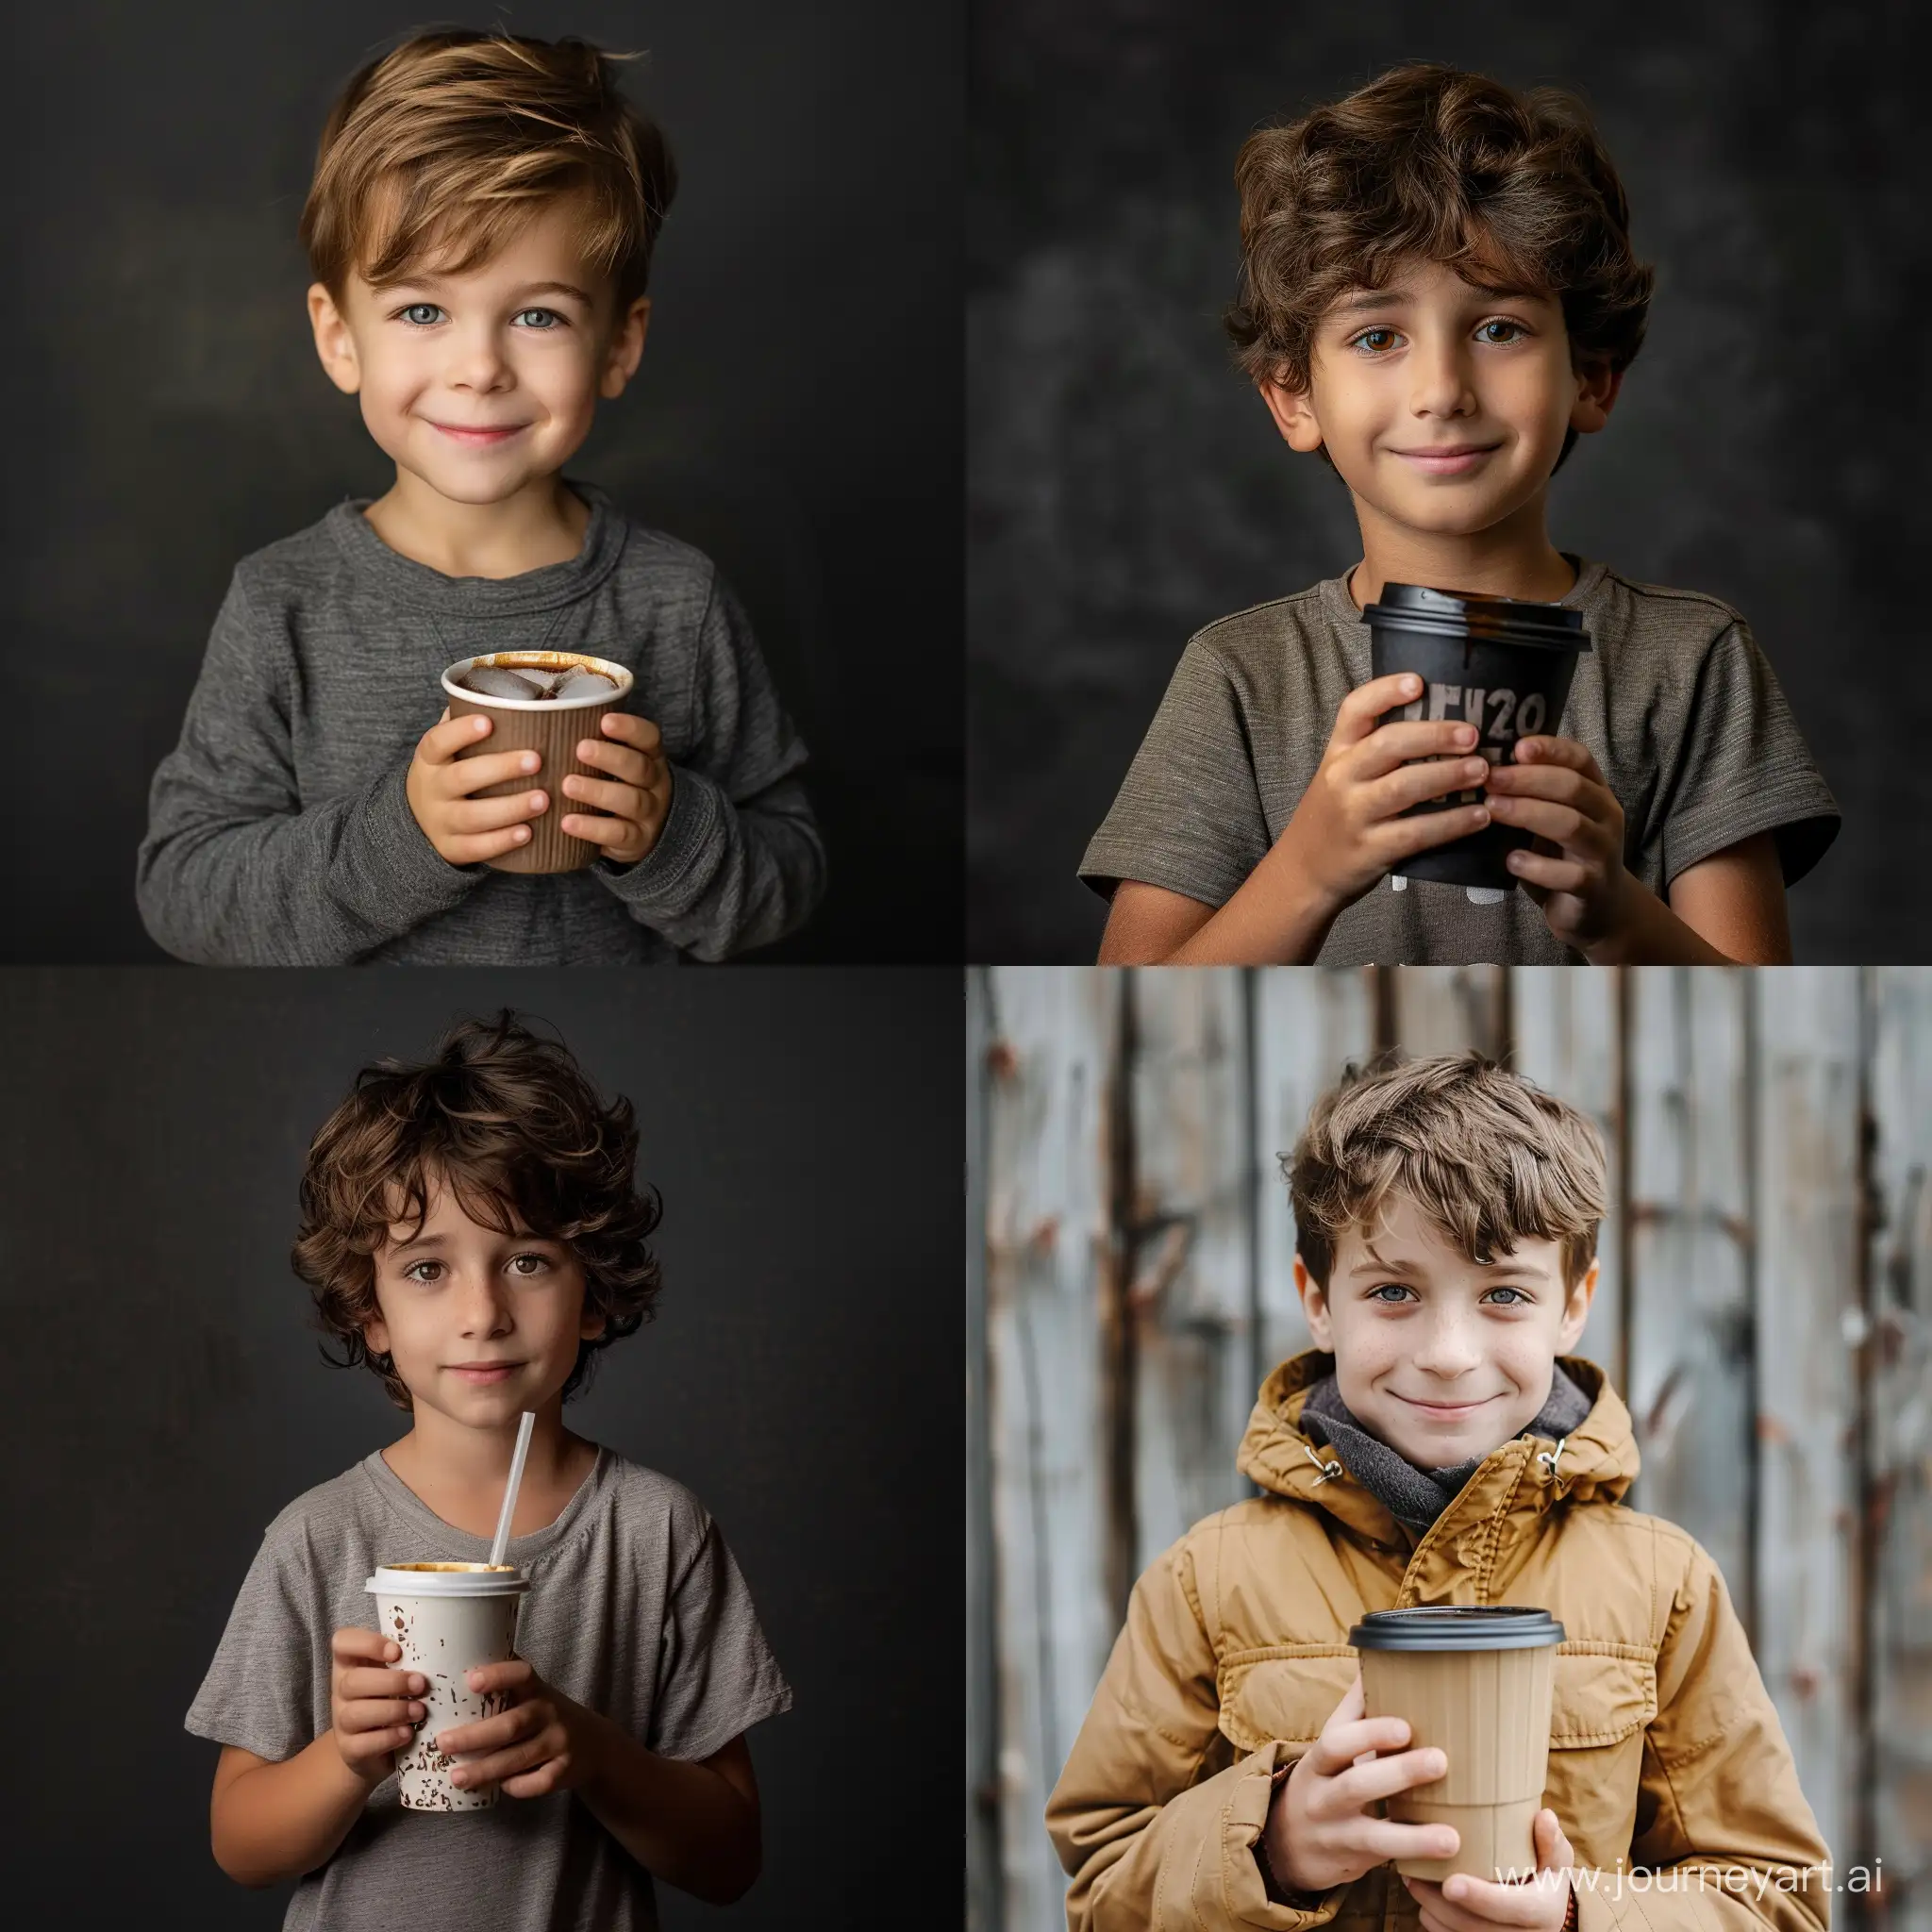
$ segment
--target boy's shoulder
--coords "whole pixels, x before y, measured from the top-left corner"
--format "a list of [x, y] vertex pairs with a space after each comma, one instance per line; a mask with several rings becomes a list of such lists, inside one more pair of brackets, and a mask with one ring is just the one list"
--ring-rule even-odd
[[1714, 593], [1647, 582], [1604, 565], [1599, 578], [1584, 597], [1587, 619], [1593, 631], [1607, 628], [1619, 643], [1631, 641], [1674, 644], [1711, 642], [1735, 626], [1750, 629], [1740, 609]]
[[1208, 622], [1189, 638], [1189, 648], [1218, 659], [1224, 668], [1279, 675], [1286, 648], [1290, 661], [1317, 654], [1339, 657], [1341, 641], [1327, 580], [1293, 593], [1249, 606]]

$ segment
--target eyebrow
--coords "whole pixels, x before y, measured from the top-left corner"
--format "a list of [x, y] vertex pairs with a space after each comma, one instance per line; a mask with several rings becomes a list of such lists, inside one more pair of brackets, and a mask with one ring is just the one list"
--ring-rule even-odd
[[[1405, 287], [1358, 291], [1338, 302], [1330, 312], [1337, 317], [1403, 306], [1414, 300], [1412, 291]], [[1538, 296], [1541, 291], [1515, 285], [1469, 284], [1472, 293], [1496, 300], [1518, 299]]]
[[[560, 294], [576, 299], [588, 307], [593, 306], [593, 298], [590, 292], [575, 285], [559, 281], [546, 281], [523, 286], [511, 291], [508, 299], [519, 302], [537, 294]], [[441, 290], [448, 287], [451, 278], [421, 274], [370, 286], [376, 293], [386, 293], [404, 289]]]
[[[1350, 1280], [1371, 1275], [1388, 1277], [1399, 1275], [1411, 1278], [1424, 1273], [1422, 1264], [1407, 1257], [1382, 1257], [1369, 1248], [1368, 1258], [1348, 1272]], [[1506, 1259], [1502, 1261], [1474, 1264], [1497, 1282], [1509, 1279], [1541, 1286], [1544, 1277], [1525, 1264]]]

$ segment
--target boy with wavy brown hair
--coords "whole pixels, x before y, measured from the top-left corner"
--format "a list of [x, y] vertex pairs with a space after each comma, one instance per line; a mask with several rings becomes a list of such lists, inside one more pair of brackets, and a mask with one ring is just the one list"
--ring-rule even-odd
[[[660, 1206], [634, 1176], [638, 1137], [629, 1101], [604, 1102], [560, 1043], [537, 1036], [506, 1009], [493, 1024], [459, 1024], [426, 1062], [369, 1065], [309, 1146], [293, 1260], [343, 1367], [368, 1366], [411, 1422], [402, 1438], [291, 1504], [269, 1524], [186, 1726], [222, 1745], [210, 1812], [214, 1857], [230, 1877], [252, 1888], [298, 1879], [284, 1924], [340, 1932], [413, 1921], [636, 1932], [657, 1925], [653, 1876], [718, 1904], [741, 1894], [759, 1868], [759, 1806], [744, 1731], [791, 1704], [739, 1571], [715, 1524], [690, 1491], [566, 1430], [560, 1410], [590, 1376], [598, 1352], [649, 1320], [660, 1285], [649, 1243]], [[426, 1821], [402, 1811], [393, 1758], [425, 1718], [425, 1679], [395, 1668], [401, 1649], [370, 1624], [365, 1580], [382, 1562], [486, 1562], [521, 1414], [537, 1416], [506, 1557], [529, 1578], [512, 1661], [470, 1672], [469, 1690], [503, 1698], [507, 1709], [440, 1734], [440, 1751], [480, 1754], [452, 1774], [458, 1785], [498, 1785], [495, 1807]]]
[[[394, 485], [375, 501], [344, 500], [317, 524], [241, 561], [216, 623], [177, 746], [155, 773], [138, 898], [149, 933], [171, 953], [204, 963], [623, 964], [725, 957], [795, 929], [823, 893], [824, 850], [798, 773], [806, 755], [773, 687], [743, 611], [708, 557], [629, 518], [591, 484], [562, 475], [605, 401], [624, 393], [646, 341], [649, 264], [677, 178], [664, 136], [619, 91], [618, 59], [582, 42], [451, 29], [416, 35], [358, 71], [329, 112], [300, 229], [315, 278], [307, 299], [318, 357], [395, 470]], [[598, 776], [567, 775], [554, 790], [535, 751], [458, 756], [489, 739], [488, 718], [438, 719], [440, 674], [461, 656], [523, 649], [573, 650], [618, 661], [635, 676], [630, 697], [575, 752]], [[549, 811], [597, 853], [586, 868], [543, 875], [491, 869]]]
[[[1237, 1463], [1261, 1493], [1197, 1524], [1141, 1574], [1091, 1706], [1047, 1807], [1047, 1824], [1068, 1874], [1070, 1932], [1289, 1932], [1419, 1924], [1422, 1932], [1824, 1931], [1831, 1862], [1720, 1570], [1681, 1527], [1623, 1506], [1641, 1461], [1629, 1414], [1599, 1366], [1574, 1355], [1597, 1280], [1596, 1235], [1607, 1201], [1602, 1141], [1579, 1111], [1478, 1056], [1447, 1056], [1354, 1070], [1316, 1102], [1289, 1166], [1297, 1246], [1293, 1268], [1314, 1347], [1279, 1365], [1261, 1389]], [[1545, 1785], [1533, 1827], [1534, 1874], [1395, 1880], [1392, 1861], [1443, 1859], [1461, 1849], [1455, 1828], [1385, 1817], [1381, 1802], [1407, 1790], [1440, 1800], [1448, 1765], [1440, 1748], [1412, 1749], [1405, 1720], [1367, 1716], [1352, 1630], [1365, 1612], [1423, 1605], [1541, 1605], [1560, 1622]]]
[[[1191, 640], [1112, 808], [1088, 846], [1080, 874], [1111, 901], [1103, 961], [1776, 962], [1790, 957], [1784, 890], [1814, 865], [1837, 831], [1838, 811], [1741, 614], [1718, 597], [1638, 582], [1552, 544], [1547, 529], [1548, 485], [1580, 436], [1603, 430], [1644, 335], [1654, 275], [1633, 254], [1624, 188], [1582, 104], [1554, 88], [1525, 92], [1440, 63], [1398, 66], [1345, 99], [1250, 137], [1238, 158], [1243, 285], [1226, 321], [1240, 361], [1291, 449], [1322, 456], [1351, 491], [1363, 558], [1340, 577], [1211, 624]], [[1577, 608], [1593, 648], [1581, 654], [1560, 729], [1519, 738], [1514, 763], [1487, 763], [1472, 721], [1398, 715], [1424, 689], [1410, 674], [1372, 679], [1365, 609], [1391, 581]], [[1522, 891], [1470, 889], [1393, 874], [1404, 859], [1493, 823], [1535, 837], [1507, 861]], [[1480, 788], [1479, 800], [1409, 816], [1422, 802]]]

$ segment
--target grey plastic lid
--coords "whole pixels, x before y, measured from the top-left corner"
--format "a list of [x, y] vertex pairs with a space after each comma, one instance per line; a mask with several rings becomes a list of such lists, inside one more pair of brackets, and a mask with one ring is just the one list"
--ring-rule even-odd
[[1363, 616], [1372, 625], [1423, 632], [1462, 640], [1470, 637], [1518, 644], [1542, 645], [1567, 649], [1591, 649], [1580, 609], [1561, 605], [1497, 596], [1482, 596], [1398, 582], [1386, 583], [1380, 599], [1364, 607]]
[[1350, 1630], [1349, 1642], [1357, 1649], [1398, 1651], [1481, 1651], [1533, 1647], [1561, 1643], [1565, 1628], [1540, 1606], [1429, 1606], [1368, 1613]]

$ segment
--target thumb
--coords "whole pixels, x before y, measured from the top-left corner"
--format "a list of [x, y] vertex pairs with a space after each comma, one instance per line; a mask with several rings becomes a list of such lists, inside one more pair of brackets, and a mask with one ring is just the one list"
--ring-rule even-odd
[[1573, 1861], [1573, 1851], [1554, 1810], [1546, 1807], [1537, 1814], [1535, 1832], [1540, 1870], [1566, 1869]]

